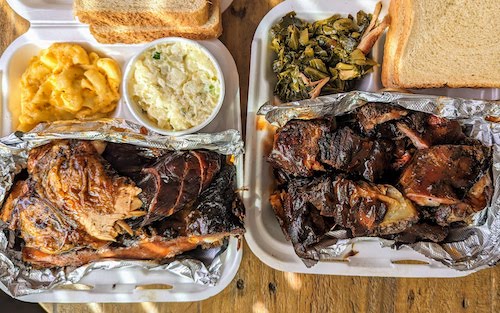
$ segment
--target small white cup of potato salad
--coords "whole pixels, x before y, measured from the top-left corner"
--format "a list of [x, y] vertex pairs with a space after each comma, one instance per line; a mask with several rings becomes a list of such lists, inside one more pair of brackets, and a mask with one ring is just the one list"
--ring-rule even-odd
[[181, 135], [197, 132], [209, 124], [218, 113], [223, 103], [225, 91], [225, 84], [222, 71], [214, 56], [204, 47], [195, 41], [176, 37], [168, 37], [151, 42], [140, 52], [130, 60], [125, 69], [123, 88], [123, 95], [128, 106], [134, 117], [150, 129], [156, 132], [167, 135]]

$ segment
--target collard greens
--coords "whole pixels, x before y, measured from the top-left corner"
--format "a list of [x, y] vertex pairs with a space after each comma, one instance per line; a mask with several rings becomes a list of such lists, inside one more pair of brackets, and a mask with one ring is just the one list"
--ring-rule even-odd
[[284, 16], [271, 30], [271, 48], [276, 54], [276, 58], [273, 62], [273, 71], [277, 76], [277, 83], [273, 92], [282, 101], [286, 102], [316, 97], [322, 94], [338, 93], [352, 89], [356, 79], [371, 71], [376, 62], [366, 57], [364, 53], [357, 47], [370, 24], [372, 15], [359, 10], [355, 20], [354, 16], [343, 17], [339, 15], [334, 15], [329, 18], [310, 23], [297, 18], [295, 12], [291, 12]]

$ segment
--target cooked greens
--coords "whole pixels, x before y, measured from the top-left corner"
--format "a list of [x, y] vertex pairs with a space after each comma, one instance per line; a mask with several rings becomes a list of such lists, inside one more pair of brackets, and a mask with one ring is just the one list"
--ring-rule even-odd
[[275, 25], [271, 29], [271, 47], [276, 54], [276, 58], [273, 62], [273, 70], [277, 77], [277, 83], [273, 93], [282, 101], [286, 102], [316, 97], [321, 94], [328, 94], [342, 92], [352, 89], [356, 79], [371, 71], [376, 62], [366, 57], [362, 50], [356, 49], [364, 34], [368, 29], [373, 15], [359, 10], [355, 19], [351, 15], [344, 17], [338, 14], [326, 19], [310, 23], [297, 18], [295, 12], [291, 12], [286, 15]]

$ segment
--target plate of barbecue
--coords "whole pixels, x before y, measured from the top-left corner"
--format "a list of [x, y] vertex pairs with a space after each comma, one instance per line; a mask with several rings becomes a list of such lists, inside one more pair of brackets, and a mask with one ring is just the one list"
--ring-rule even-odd
[[[186, 137], [162, 136], [148, 131], [133, 115], [120, 88], [129, 81], [123, 76], [127, 62], [143, 50], [147, 44], [102, 44], [93, 37], [88, 26], [75, 20], [71, 2], [53, 4], [43, 1], [34, 6], [28, 1], [10, 1], [17, 12], [31, 22], [31, 28], [9, 45], [0, 58], [1, 86], [1, 185], [0, 189], [2, 241], [0, 268], [0, 288], [19, 300], [31, 302], [101, 302], [198, 301], [216, 295], [229, 284], [237, 271], [242, 257], [241, 237], [244, 230], [241, 219], [243, 212], [238, 193], [243, 183], [241, 126], [238, 72], [233, 58], [223, 43], [216, 39], [196, 41], [219, 65], [224, 84], [221, 108], [214, 119], [197, 133]], [[161, 62], [167, 53], [157, 52], [150, 57], [155, 62]], [[201, 106], [201, 101], [191, 101], [188, 105]], [[223, 11], [231, 1], [222, 1]], [[191, 113], [193, 109], [184, 109], [182, 113]], [[204, 75], [193, 75], [194, 81]]]
[[[498, 261], [494, 244], [497, 234], [487, 230], [498, 218], [495, 163], [498, 158], [498, 128], [491, 116], [498, 116], [499, 101], [471, 100], [466, 98], [496, 98], [497, 89], [442, 89], [420, 91], [436, 95], [412, 94], [401, 90], [381, 92], [380, 69], [372, 64], [381, 63], [388, 2], [364, 1], [334, 3], [287, 1], [270, 11], [258, 27], [253, 41], [248, 106], [245, 172], [246, 239], [253, 252], [266, 264], [278, 270], [320, 274], [405, 277], [452, 277], [463, 276]], [[325, 36], [333, 34], [335, 41], [327, 41]], [[342, 52], [350, 56], [342, 59]]]
[[[85, 298], [104, 301], [110, 297], [94, 292], [95, 288], [108, 288], [109, 283], [119, 289], [114, 296], [132, 292], [138, 301], [151, 296], [151, 290], [134, 289], [149, 284], [159, 284], [168, 288], [153, 287], [157, 297], [191, 294], [197, 297], [204, 297], [218, 289], [220, 281], [229, 283], [241, 260], [239, 237], [244, 233], [243, 219], [244, 209], [236, 191], [242, 180], [237, 163], [242, 145], [238, 131], [228, 131], [216, 134], [197, 134], [182, 138], [167, 138], [157, 135], [148, 135], [140, 125], [120, 119], [107, 119], [85, 123], [72, 121], [41, 125], [32, 132], [4, 137], [1, 141], [3, 174], [2, 180], [12, 185], [0, 211], [3, 239], [8, 239], [1, 255], [12, 261], [2, 266], [10, 272], [23, 269], [15, 278], [4, 277], [4, 282], [13, 294], [22, 290], [24, 294], [16, 295], [26, 301], [38, 301], [39, 290], [51, 288], [50, 292], [42, 294], [45, 300], [68, 301], [67, 297], [76, 292], [80, 300]], [[82, 290], [71, 290], [56, 288], [68, 284], [68, 280], [90, 288]], [[194, 271], [186, 276], [181, 274], [185, 270]], [[101, 279], [105, 270], [107, 279]], [[116, 279], [124, 274], [126, 279]], [[143, 134], [134, 131], [143, 129]]]

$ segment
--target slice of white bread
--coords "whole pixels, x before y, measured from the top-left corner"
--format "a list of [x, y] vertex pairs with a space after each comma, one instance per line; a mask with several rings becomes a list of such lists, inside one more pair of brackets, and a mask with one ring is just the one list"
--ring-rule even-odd
[[114, 26], [118, 25], [123, 26], [160, 26], [183, 25], [190, 26], [203, 25], [208, 21], [210, 12], [210, 0], [130, 0], [126, 1], [122, 0], [75, 0], [73, 5], [74, 15], [77, 16], [80, 22], [97, 26]]
[[134, 44], [148, 42], [161, 38], [175, 36], [198, 40], [212, 39], [219, 37], [222, 33], [221, 13], [220, 6], [220, 0], [212, 0], [212, 4], [210, 7], [210, 16], [208, 20], [204, 25], [198, 26], [185, 26], [181, 25], [158, 27], [160, 26], [102, 26], [90, 25], [90, 31], [98, 42], [107, 44], [116, 43]]
[[386, 38], [382, 68], [382, 84], [388, 88], [432, 88], [449, 87], [500, 88], [500, 46], [498, 42], [500, 31], [500, 0], [482, 0], [478, 1], [462, 0], [392, 0], [389, 11], [391, 22]]

